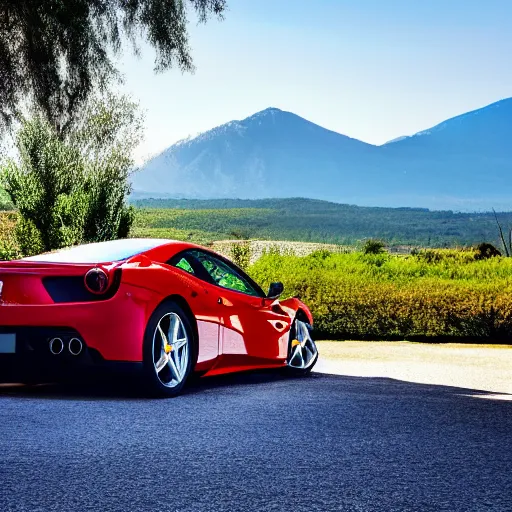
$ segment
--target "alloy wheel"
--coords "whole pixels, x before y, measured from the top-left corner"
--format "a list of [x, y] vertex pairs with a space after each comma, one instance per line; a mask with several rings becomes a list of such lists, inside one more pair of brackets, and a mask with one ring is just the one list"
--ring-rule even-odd
[[294, 327], [295, 333], [295, 338], [291, 340], [290, 349], [290, 355], [288, 363], [290, 367], [302, 370], [306, 370], [315, 363], [318, 353], [316, 345], [311, 336], [310, 331], [309, 324], [297, 319], [296, 318]]
[[189, 345], [189, 339], [183, 322], [178, 314], [171, 312], [162, 316], [158, 323], [153, 336], [153, 362], [155, 371], [158, 378], [163, 385], [170, 388], [176, 387], [182, 382], [185, 377], [190, 354]]

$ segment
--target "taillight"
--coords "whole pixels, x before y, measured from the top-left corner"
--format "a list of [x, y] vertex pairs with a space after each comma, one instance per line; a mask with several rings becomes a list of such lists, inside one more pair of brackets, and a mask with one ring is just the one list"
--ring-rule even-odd
[[[103, 301], [112, 298], [117, 292], [121, 283], [122, 269], [117, 268], [110, 274], [97, 267], [88, 271], [86, 275], [64, 276], [45, 276], [42, 281], [45, 288], [52, 300], [56, 303]], [[98, 269], [103, 276], [97, 274]], [[104, 279], [106, 274], [107, 280]]]
[[87, 290], [92, 293], [98, 295], [105, 293], [107, 291], [109, 282], [108, 276], [106, 272], [100, 268], [93, 268], [86, 273], [84, 279], [84, 283]]

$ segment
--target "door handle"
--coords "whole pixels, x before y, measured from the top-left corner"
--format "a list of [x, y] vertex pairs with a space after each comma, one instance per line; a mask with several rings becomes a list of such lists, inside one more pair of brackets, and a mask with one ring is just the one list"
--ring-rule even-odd
[[217, 301], [218, 303], [219, 304], [223, 305], [221, 304], [223, 304], [223, 300], [220, 296]]

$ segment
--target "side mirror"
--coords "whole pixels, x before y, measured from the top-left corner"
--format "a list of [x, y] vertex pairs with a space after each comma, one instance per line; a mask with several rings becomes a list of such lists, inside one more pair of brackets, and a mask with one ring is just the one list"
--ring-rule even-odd
[[267, 296], [267, 298], [272, 299], [276, 299], [282, 294], [284, 290], [284, 286], [283, 283], [279, 282], [275, 282], [270, 284], [269, 290]]

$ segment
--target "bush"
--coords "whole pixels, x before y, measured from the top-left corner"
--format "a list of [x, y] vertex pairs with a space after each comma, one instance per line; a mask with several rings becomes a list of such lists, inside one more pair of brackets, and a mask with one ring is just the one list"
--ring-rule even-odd
[[[38, 254], [43, 251], [43, 242], [41, 239], [40, 233], [32, 221], [21, 217], [18, 221], [14, 230], [17, 249], [20, 255], [27, 256]], [[5, 259], [11, 259], [10, 257]]]
[[447, 265], [462, 265], [478, 259], [476, 251], [472, 249], [425, 249], [416, 251], [410, 254], [413, 256], [419, 261], [429, 264], [439, 264], [443, 263]]
[[22, 254], [19, 248], [16, 243], [12, 240], [0, 240], [0, 260], [7, 261], [20, 258]]
[[17, 222], [17, 214], [14, 212], [0, 212], [0, 260], [7, 260], [16, 259], [22, 256], [21, 251], [15, 237], [15, 233]]
[[385, 244], [381, 240], [373, 239], [368, 239], [364, 244], [362, 250], [363, 254], [379, 254], [384, 252], [385, 250]]
[[0, 187], [0, 211], [9, 211], [14, 209], [14, 206], [11, 201], [8, 195], [3, 188]]
[[324, 249], [320, 249], [310, 253], [308, 257], [311, 259], [314, 259], [322, 261], [327, 259], [328, 258], [329, 258], [332, 253], [331, 251]]
[[265, 255], [250, 267], [250, 274], [265, 287], [272, 281], [284, 282], [286, 296], [299, 296], [311, 309], [315, 319], [316, 330], [324, 336], [341, 339], [468, 339], [491, 342], [512, 340], [512, 263], [510, 259], [498, 257], [486, 260], [475, 260], [473, 251], [439, 251], [426, 257], [408, 256], [345, 254], [331, 254], [327, 258]]
[[501, 256], [501, 252], [493, 245], [488, 243], [481, 243], [475, 247], [475, 259], [480, 260]]

